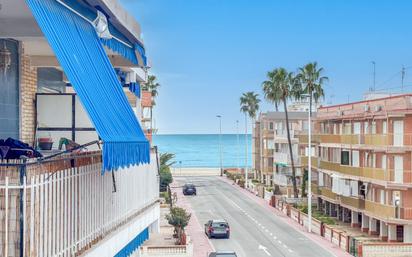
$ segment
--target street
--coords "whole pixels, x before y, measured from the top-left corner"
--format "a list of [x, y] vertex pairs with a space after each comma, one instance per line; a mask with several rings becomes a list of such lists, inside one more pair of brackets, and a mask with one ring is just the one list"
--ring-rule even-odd
[[322, 248], [299, 232], [295, 230], [285, 223], [278, 217], [254, 201], [232, 186], [216, 177], [210, 177], [182, 177], [174, 178], [177, 183], [181, 186], [185, 183], [189, 182], [195, 184], [197, 188], [197, 196], [186, 196], [190, 203], [194, 212], [192, 215], [196, 215], [199, 221], [202, 225], [210, 219], [225, 219], [230, 223], [231, 233], [230, 239], [210, 239], [216, 250], [234, 250], [239, 257], [296, 256], [320, 257], [327, 256], [334, 256]]

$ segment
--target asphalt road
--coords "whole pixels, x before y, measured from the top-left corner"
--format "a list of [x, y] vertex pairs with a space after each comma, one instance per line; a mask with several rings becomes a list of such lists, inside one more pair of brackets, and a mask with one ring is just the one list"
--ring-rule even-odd
[[320, 257], [329, 257], [333, 255], [319, 246], [299, 232], [295, 230], [285, 223], [278, 217], [243, 194], [234, 187], [215, 177], [179, 177], [174, 179], [181, 185], [187, 182], [194, 183], [197, 187], [197, 196], [187, 196], [195, 214], [203, 226], [209, 219], [224, 219], [228, 221], [231, 228], [231, 234], [230, 239], [210, 239], [216, 250], [233, 250], [241, 257], [266, 257], [270, 256], [279, 257], [289, 256]]

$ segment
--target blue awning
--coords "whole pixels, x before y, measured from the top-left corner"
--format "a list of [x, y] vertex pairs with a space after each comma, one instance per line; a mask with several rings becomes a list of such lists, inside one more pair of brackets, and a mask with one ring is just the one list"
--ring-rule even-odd
[[129, 83], [129, 90], [134, 93], [134, 95], [140, 99], [141, 97], [140, 90], [141, 92], [140, 88], [140, 84], [137, 82], [133, 82]]
[[100, 40], [91, 24], [56, 1], [52, 0], [26, 0], [33, 14], [54, 52], [81, 101], [103, 142], [103, 171], [112, 171], [121, 168], [150, 162], [150, 146], [129, 104]]

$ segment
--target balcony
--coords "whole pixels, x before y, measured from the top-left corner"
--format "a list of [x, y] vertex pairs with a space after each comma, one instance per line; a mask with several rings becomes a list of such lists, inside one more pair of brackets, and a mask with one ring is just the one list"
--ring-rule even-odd
[[383, 146], [392, 145], [392, 138], [390, 135], [384, 134], [364, 134], [363, 137], [362, 144], [376, 146]]
[[142, 91], [141, 98], [141, 103], [142, 107], [152, 107], [152, 97], [151, 92], [147, 91]]
[[[308, 156], [301, 156], [299, 157], [300, 161], [300, 164], [303, 166], [307, 166], [308, 164]], [[311, 162], [312, 166], [313, 166], [317, 167], [318, 165], [318, 158], [316, 157], [311, 157]]]
[[325, 197], [330, 199], [334, 201], [336, 200], [337, 194], [333, 192], [332, 191], [331, 189], [324, 187], [323, 186], [320, 190], [320, 194]]
[[266, 157], [273, 157], [274, 151], [273, 149], [263, 149], [263, 155]]
[[264, 129], [262, 134], [264, 138], [273, 138], [274, 132], [273, 130]]
[[396, 218], [396, 208], [393, 206], [382, 204], [374, 202], [367, 200], [365, 200], [365, 211], [366, 211], [375, 215], [379, 217], [381, 217], [385, 219], [391, 219]]
[[316, 184], [312, 183], [311, 186], [312, 195], [313, 194], [318, 195], [322, 194], [321, 193], [319, 186]]
[[264, 167], [263, 168], [263, 172], [266, 173], [271, 173], [269, 174], [273, 173], [274, 169], [274, 167], [268, 166]]
[[389, 170], [385, 175], [385, 170], [380, 168], [362, 167], [355, 167], [344, 165], [338, 164], [340, 163], [335, 163], [324, 161], [320, 161], [320, 168], [322, 169], [339, 172], [339, 173], [352, 176], [356, 176], [361, 177], [378, 180], [387, 181], [392, 181], [393, 176], [390, 176], [391, 172]]
[[[378, 147], [389, 146], [399, 147], [406, 146], [412, 146], [412, 134], [405, 133], [407, 134], [341, 134], [337, 135], [333, 134], [316, 134], [312, 135], [312, 142], [318, 141], [321, 143], [345, 144], [354, 145], [361, 144], [361, 145]], [[301, 143], [308, 142], [307, 135], [298, 135], [299, 141]]]
[[274, 155], [274, 162], [281, 165], [285, 165], [285, 166], [291, 163], [291, 161], [288, 154], [281, 152], [275, 152]]
[[352, 197], [340, 196], [340, 200], [341, 204], [348, 206], [350, 206], [357, 209], [364, 209], [365, 207], [365, 201], [364, 199]]
[[[296, 134], [295, 137], [296, 138], [298, 139], [299, 143], [304, 144], [306, 144], [307, 143], [309, 139], [308, 140], [308, 135], [306, 134]], [[312, 134], [312, 138], [311, 139], [312, 143], [318, 143], [320, 140], [319, 135], [315, 134]]]

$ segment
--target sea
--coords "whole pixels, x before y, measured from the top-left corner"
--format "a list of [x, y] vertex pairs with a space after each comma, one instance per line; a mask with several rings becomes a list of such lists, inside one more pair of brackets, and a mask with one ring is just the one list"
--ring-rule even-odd
[[[220, 167], [219, 134], [162, 134], [153, 136], [153, 143], [158, 146], [158, 150], [161, 154], [166, 152], [175, 154], [175, 162], [174, 167], [209, 167], [211, 168]], [[221, 139], [223, 162], [223, 167], [245, 167], [245, 148], [246, 142], [244, 134], [222, 134]], [[251, 135], [247, 134], [248, 156], [248, 166], [251, 167]]]

